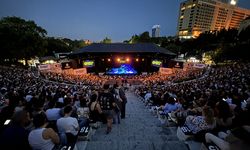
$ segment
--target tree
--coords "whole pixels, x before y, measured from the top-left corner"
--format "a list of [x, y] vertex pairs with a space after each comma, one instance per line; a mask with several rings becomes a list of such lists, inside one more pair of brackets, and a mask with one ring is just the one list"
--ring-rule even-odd
[[47, 41], [46, 43], [45, 37], [47, 33], [43, 28], [39, 26], [33, 21], [27, 21], [18, 17], [5, 17], [0, 20], [0, 44], [1, 56], [2, 60], [5, 59], [9, 59], [13, 61], [15, 61], [18, 59], [25, 59], [26, 63], [29, 58], [36, 56], [40, 56], [43, 55], [46, 51], [46, 47]]
[[239, 40], [242, 41], [249, 43], [250, 43], [250, 35], [249, 37], [250, 33], [250, 24], [249, 26], [242, 30], [239, 34]]
[[151, 42], [150, 35], [149, 37], [149, 32], [144, 32], [140, 35], [139, 40], [139, 42], [142, 43], [147, 43]]
[[106, 37], [103, 39], [104, 40], [100, 42], [102, 43], [112, 43], [112, 40], [110, 38]]
[[71, 47], [70, 49], [68, 42], [66, 42], [60, 39], [57, 39], [53, 37], [49, 37], [48, 39], [47, 37], [47, 51], [46, 55], [53, 55], [54, 53], [54, 52], [56, 53], [65, 52], [69, 52], [71, 51]]

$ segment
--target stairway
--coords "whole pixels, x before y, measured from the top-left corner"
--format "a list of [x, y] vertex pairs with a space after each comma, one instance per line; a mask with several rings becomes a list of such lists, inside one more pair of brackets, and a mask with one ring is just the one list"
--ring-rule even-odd
[[128, 92], [127, 94], [128, 102], [126, 106], [127, 110], [126, 111], [126, 119], [122, 119], [121, 124], [114, 124], [111, 134], [106, 135], [105, 130], [106, 132], [106, 125], [102, 125], [102, 127], [96, 130], [90, 141], [86, 142], [78, 142], [77, 145], [78, 149], [95, 150], [184, 150], [188, 149], [186, 145], [182, 142], [180, 142], [176, 136], [176, 127], [162, 127], [158, 119], [153, 116], [145, 107], [143, 103], [132, 93]]

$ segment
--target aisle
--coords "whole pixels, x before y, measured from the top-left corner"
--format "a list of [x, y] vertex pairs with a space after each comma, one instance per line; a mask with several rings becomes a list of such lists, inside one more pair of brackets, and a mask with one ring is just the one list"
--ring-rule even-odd
[[97, 150], [183, 150], [187, 149], [184, 143], [180, 142], [176, 136], [176, 128], [170, 127], [166, 128], [162, 128], [159, 124], [158, 119], [153, 116], [145, 107], [141, 101], [132, 93], [127, 93], [128, 100], [127, 107], [126, 115], [126, 119], [122, 120], [121, 124], [114, 125], [111, 133], [107, 135], [105, 133], [106, 126], [103, 125], [101, 128], [97, 129], [91, 140], [85, 146], [77, 145], [78, 149]]

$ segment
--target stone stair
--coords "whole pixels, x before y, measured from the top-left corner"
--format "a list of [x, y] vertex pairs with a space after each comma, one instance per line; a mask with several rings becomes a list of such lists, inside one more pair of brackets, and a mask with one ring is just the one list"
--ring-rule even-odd
[[132, 93], [127, 93], [128, 101], [126, 108], [127, 108], [126, 113], [126, 118], [121, 120], [121, 124], [114, 124], [111, 134], [106, 135], [105, 130], [106, 132], [106, 126], [102, 124], [101, 128], [97, 129], [92, 137], [90, 141], [77, 142], [77, 148], [82, 150], [86, 149], [87, 150], [184, 150], [188, 149], [185, 143], [178, 140], [176, 136], [176, 127], [162, 127], [158, 119], [153, 116], [145, 107], [143, 103]]

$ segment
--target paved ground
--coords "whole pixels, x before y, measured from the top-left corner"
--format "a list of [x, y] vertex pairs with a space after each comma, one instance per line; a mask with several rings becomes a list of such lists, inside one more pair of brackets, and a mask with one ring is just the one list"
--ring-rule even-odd
[[128, 100], [127, 107], [126, 115], [126, 119], [122, 120], [121, 124], [117, 124], [113, 126], [112, 132], [106, 136], [105, 130], [106, 132], [106, 126], [102, 125], [102, 127], [96, 130], [94, 135], [93, 135], [91, 140], [87, 142], [78, 142], [77, 146], [79, 150], [85, 150], [83, 149], [90, 150], [186, 150], [187, 146], [182, 142], [180, 142], [176, 136], [176, 127], [165, 127], [163, 128], [160, 124], [159, 120], [152, 115], [145, 107], [143, 103], [132, 93], [127, 93]]

